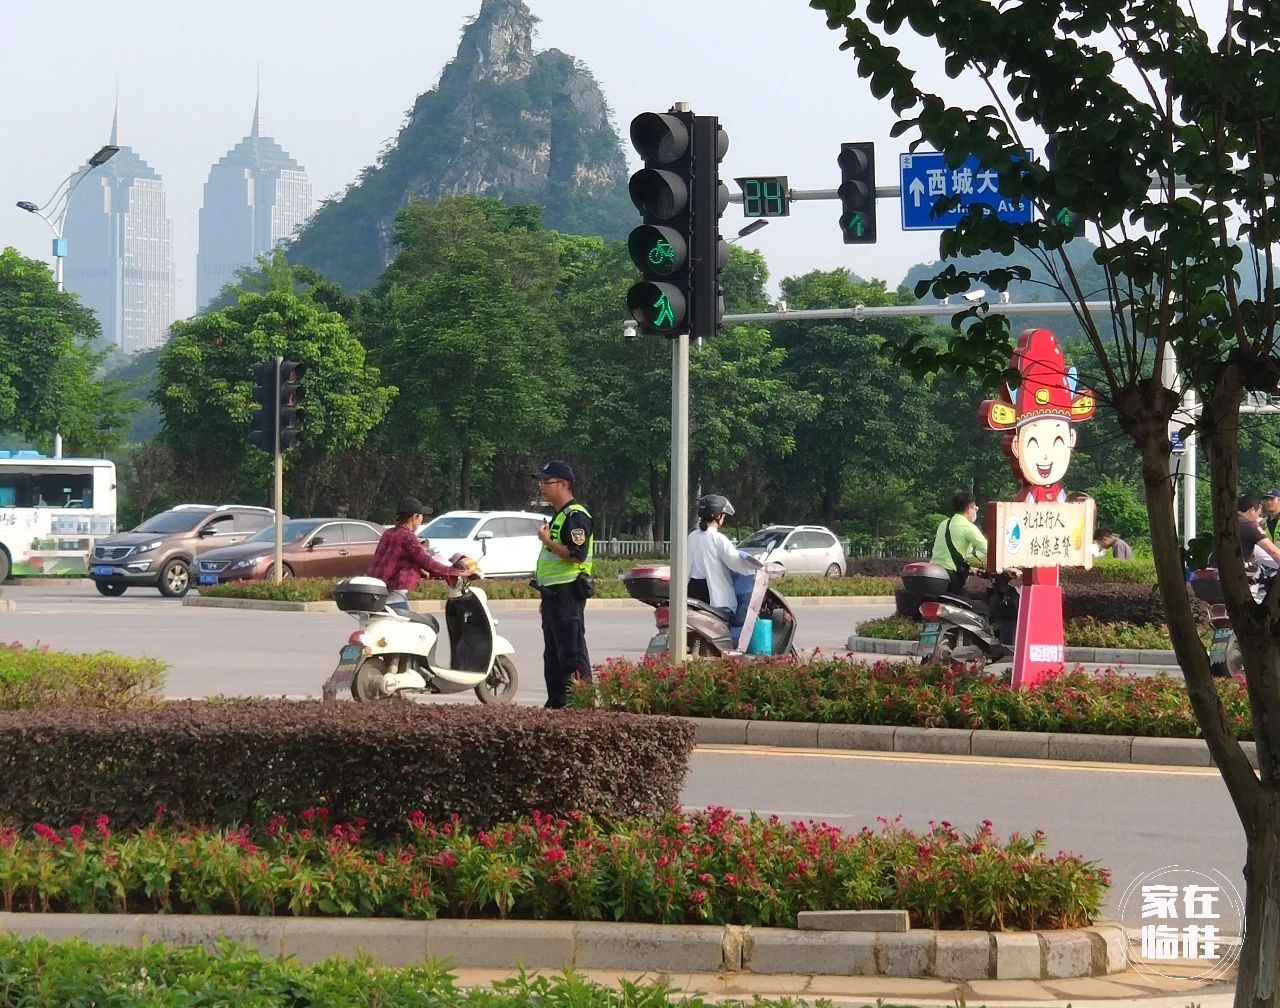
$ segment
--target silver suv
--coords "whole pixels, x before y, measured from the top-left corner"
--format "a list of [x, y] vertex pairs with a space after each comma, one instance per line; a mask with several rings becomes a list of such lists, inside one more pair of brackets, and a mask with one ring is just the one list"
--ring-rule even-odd
[[97, 540], [91, 555], [89, 573], [99, 592], [106, 596], [120, 596], [130, 587], [155, 587], [166, 597], [183, 597], [191, 586], [191, 569], [197, 556], [210, 550], [239, 543], [274, 521], [274, 510], [255, 506], [182, 504], [149, 518], [132, 531]]

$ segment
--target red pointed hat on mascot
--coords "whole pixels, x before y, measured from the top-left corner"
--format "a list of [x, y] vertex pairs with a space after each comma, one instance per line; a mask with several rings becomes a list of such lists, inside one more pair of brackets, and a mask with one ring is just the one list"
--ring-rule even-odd
[[979, 413], [980, 422], [988, 429], [1010, 431], [1038, 419], [1053, 418], [1077, 422], [1092, 418], [1096, 409], [1096, 401], [1092, 393], [1086, 390], [1076, 390], [1075, 371], [1066, 367], [1062, 352], [1052, 332], [1046, 329], [1034, 329], [1022, 333], [1012, 359], [1013, 368], [1021, 374], [1017, 390], [1006, 389], [1006, 398], [983, 401]]

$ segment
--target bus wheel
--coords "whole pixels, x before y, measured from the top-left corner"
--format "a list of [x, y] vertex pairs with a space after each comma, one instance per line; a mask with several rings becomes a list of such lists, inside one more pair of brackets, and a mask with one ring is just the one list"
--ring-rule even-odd
[[95, 581], [95, 585], [99, 593], [105, 596], [112, 597], [123, 595], [128, 585], [101, 581]]

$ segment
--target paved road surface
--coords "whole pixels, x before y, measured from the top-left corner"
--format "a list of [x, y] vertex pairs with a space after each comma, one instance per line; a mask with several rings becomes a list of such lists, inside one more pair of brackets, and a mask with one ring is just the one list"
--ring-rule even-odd
[[[336, 662], [337, 651], [357, 625], [343, 613], [292, 613], [191, 607], [148, 590], [132, 590], [118, 598], [102, 598], [90, 584], [5, 585], [4, 597], [19, 606], [16, 611], [0, 613], [0, 639], [45, 643], [55, 649], [76, 652], [107, 651], [159, 658], [170, 666], [167, 694], [173, 697], [224, 695], [317, 695]], [[654, 630], [652, 609], [637, 602], [615, 607], [590, 608], [587, 616], [588, 646], [595, 664], [614, 656], [640, 658]], [[520, 680], [517, 702], [540, 705], [547, 698], [542, 673], [542, 636], [537, 610], [497, 610], [498, 631], [513, 643]], [[798, 646], [842, 653], [856, 623], [891, 613], [892, 606], [839, 605], [798, 607]], [[474, 702], [471, 692], [456, 696]]]

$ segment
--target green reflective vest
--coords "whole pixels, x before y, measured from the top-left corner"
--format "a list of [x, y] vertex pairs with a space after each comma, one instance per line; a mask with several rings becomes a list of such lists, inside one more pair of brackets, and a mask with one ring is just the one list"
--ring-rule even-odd
[[[594, 536], [590, 535], [586, 545], [586, 560], [581, 563], [571, 560], [562, 559], [545, 546], [541, 550], [536, 563], [536, 581], [541, 586], [550, 586], [570, 583], [576, 580], [580, 574], [590, 575], [592, 571], [592, 557]], [[561, 542], [560, 533], [567, 515], [571, 512], [578, 511], [590, 515], [587, 509], [577, 502], [573, 502], [555, 515], [550, 525], [551, 538], [553, 542]]]

